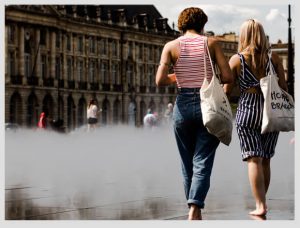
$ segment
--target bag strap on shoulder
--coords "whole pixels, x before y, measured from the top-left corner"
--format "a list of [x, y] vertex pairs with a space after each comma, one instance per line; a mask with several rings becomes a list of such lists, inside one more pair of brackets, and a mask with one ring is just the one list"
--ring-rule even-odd
[[[205, 53], [206, 53], [206, 51], [210, 62], [210, 63], [212, 70], [213, 76], [214, 78], [214, 76], [218, 78], [219, 82], [221, 82], [221, 80], [217, 75], [215, 72], [213, 63], [212, 62], [211, 56], [209, 51], [208, 44], [208, 39], [207, 37], [203, 38], [205, 39], [204, 41], [204, 45], [206, 48], [206, 49]], [[206, 61], [206, 54], [205, 54], [204, 55], [204, 64], [205, 72], [207, 72]]]
[[276, 75], [276, 72], [272, 63], [272, 51], [273, 50], [269, 49], [268, 54], [268, 68], [269, 68], [268, 72], [266, 72], [267, 75], [271, 74]]

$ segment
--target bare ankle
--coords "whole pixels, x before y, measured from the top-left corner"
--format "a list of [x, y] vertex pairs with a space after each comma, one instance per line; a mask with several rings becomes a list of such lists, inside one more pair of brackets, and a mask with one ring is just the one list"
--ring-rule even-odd
[[200, 207], [194, 204], [191, 204], [190, 206], [189, 217], [188, 215], [188, 220], [202, 220], [201, 209], [199, 208]]

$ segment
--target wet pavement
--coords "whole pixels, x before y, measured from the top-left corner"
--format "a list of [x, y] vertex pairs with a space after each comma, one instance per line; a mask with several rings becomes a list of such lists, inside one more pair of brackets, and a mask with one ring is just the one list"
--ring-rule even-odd
[[[5, 220], [186, 220], [188, 211], [184, 197], [179, 158], [172, 132], [166, 129], [149, 132], [124, 128], [119, 129], [102, 129], [87, 136], [82, 130], [68, 136], [46, 133], [36, 135], [36, 132], [24, 131], [6, 134], [5, 187]], [[229, 147], [221, 145], [217, 153], [211, 180], [211, 187], [207, 197], [205, 208], [202, 213], [205, 220], [254, 220], [258, 219], [277, 220], [293, 220], [295, 216], [294, 195], [294, 145], [289, 143], [294, 133], [281, 133], [279, 139], [275, 156], [271, 163], [272, 171], [272, 178], [267, 200], [269, 210], [266, 218], [252, 217], [247, 214], [253, 209], [254, 205], [248, 181], [246, 165], [241, 160], [237, 138], [235, 131], [232, 143]]]

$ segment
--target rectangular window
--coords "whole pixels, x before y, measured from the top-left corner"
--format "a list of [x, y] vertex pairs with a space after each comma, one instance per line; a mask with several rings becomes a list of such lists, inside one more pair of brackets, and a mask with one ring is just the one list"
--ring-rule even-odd
[[46, 55], [42, 55], [41, 58], [41, 74], [43, 79], [47, 77], [47, 59]]
[[126, 72], [128, 85], [129, 85], [133, 86], [134, 82], [133, 73], [133, 68], [132, 64], [128, 65], [127, 64], [127, 68]]
[[96, 51], [96, 43], [94, 38], [93, 37], [89, 37], [89, 52], [91, 53], [95, 53]]
[[139, 55], [138, 56], [139, 60], [143, 60], [143, 46], [141, 45], [139, 45]]
[[102, 81], [104, 84], [108, 84], [109, 82], [109, 80], [107, 70], [107, 64], [106, 62], [102, 62], [101, 65], [101, 69]]
[[136, 44], [135, 49], [136, 59], [139, 59], [140, 47], [138, 44]]
[[148, 66], [147, 82], [147, 86], [154, 86], [154, 73], [153, 66]]
[[26, 53], [25, 54], [25, 70], [24, 74], [25, 72], [25, 77], [30, 77], [31, 75], [31, 55]]
[[116, 41], [112, 41], [112, 56], [115, 57], [118, 55], [117, 44], [117, 42]]
[[14, 43], [15, 39], [15, 27], [11, 25], [9, 26], [8, 27], [8, 42], [10, 43]]
[[89, 69], [89, 82], [95, 82], [95, 62], [91, 61], [90, 60]]
[[69, 81], [72, 81], [73, 80], [72, 73], [72, 58], [68, 58], [67, 61], [67, 77]]
[[79, 49], [76, 49], [80, 52], [83, 52], [83, 37], [79, 36], [81, 37], [78, 37], [78, 43], [77, 48]]
[[9, 54], [9, 58], [8, 63], [9, 64], [8, 67], [8, 72], [7, 72], [9, 76], [14, 76], [15, 74], [15, 65], [14, 52], [10, 52]]
[[132, 56], [133, 52], [132, 54], [133, 50], [133, 45], [131, 41], [128, 46], [128, 57], [132, 57]]
[[56, 58], [55, 73], [56, 79], [61, 79], [61, 58], [59, 57]]
[[145, 86], [145, 82], [144, 71], [144, 67], [145, 66], [141, 65], [139, 67], [139, 72], [140, 86]]
[[112, 84], [120, 84], [119, 80], [118, 79], [118, 63], [113, 63], [112, 68], [112, 74], [111, 72], [112, 78]]
[[79, 61], [78, 64], [78, 80], [79, 82], [83, 82], [83, 61]]
[[148, 52], [148, 60], [153, 60], [153, 48], [150, 46], [148, 49], [147, 54]]
[[46, 30], [45, 29], [41, 29], [40, 32], [40, 45], [46, 45]]
[[155, 50], [155, 61], [158, 63], [160, 60], [161, 52], [159, 47], [158, 46]]
[[103, 55], [107, 55], [107, 40], [105, 39], [101, 39], [100, 42], [100, 54]]
[[56, 33], [56, 48], [60, 48], [61, 40], [60, 41], [61, 38], [60, 33]]
[[71, 51], [71, 37], [72, 36], [68, 35], [66, 37], [67, 41], [66, 39], [67, 46], [67, 50], [70, 51]]

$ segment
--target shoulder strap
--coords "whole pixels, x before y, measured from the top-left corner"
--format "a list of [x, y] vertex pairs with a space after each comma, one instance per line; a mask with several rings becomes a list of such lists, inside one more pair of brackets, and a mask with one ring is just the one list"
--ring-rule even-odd
[[273, 74], [273, 75], [275, 74], [276, 76], [276, 72], [272, 63], [272, 50], [270, 49], [268, 53], [268, 67], [269, 69], [266, 73], [266, 75]]
[[205, 72], [207, 72], [206, 63], [206, 53], [207, 53], [210, 63], [212, 70], [213, 76], [216, 76], [219, 80], [221, 82], [220, 78], [216, 75], [214, 68], [214, 65], [213, 65], [209, 50], [208, 45], [208, 38], [206, 37], [204, 37], [204, 45], [206, 48], [204, 56], [204, 62]]
[[241, 67], [241, 73], [242, 77], [244, 77], [245, 67], [245, 61], [244, 56], [240, 53], [238, 53], [239, 57], [240, 57]]

